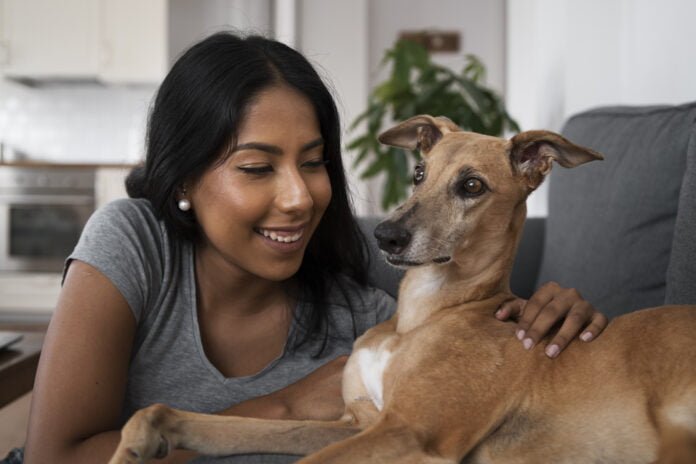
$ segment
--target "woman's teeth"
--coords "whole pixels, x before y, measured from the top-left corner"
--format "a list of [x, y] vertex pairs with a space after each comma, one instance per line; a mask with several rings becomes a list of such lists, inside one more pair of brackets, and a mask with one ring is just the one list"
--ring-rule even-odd
[[272, 231], [268, 231], [263, 229], [258, 229], [259, 233], [272, 240], [277, 241], [283, 243], [290, 243], [295, 242], [300, 239], [302, 235], [302, 231], [296, 233], [292, 235], [282, 235]]

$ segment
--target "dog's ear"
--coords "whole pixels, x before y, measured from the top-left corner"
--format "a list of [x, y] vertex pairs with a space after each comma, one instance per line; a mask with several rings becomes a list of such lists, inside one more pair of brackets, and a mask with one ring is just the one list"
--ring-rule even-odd
[[532, 189], [537, 188], [551, 169], [553, 160], [565, 168], [572, 168], [591, 161], [604, 159], [602, 154], [587, 148], [574, 144], [562, 136], [553, 132], [541, 130], [532, 130], [517, 134], [511, 140], [510, 158], [514, 168], [522, 175], [526, 177], [528, 185]]
[[459, 127], [446, 117], [435, 117], [428, 115], [418, 115], [411, 118], [386, 131], [379, 135], [378, 139], [382, 144], [409, 149], [418, 149], [425, 157], [442, 137], [449, 132], [461, 131]]

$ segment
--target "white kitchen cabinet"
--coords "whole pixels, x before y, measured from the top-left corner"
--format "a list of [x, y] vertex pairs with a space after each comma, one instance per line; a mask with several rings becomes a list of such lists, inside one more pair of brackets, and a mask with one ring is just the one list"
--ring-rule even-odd
[[106, 82], [145, 83], [159, 83], [169, 69], [168, 28], [169, 6], [167, 0], [101, 0], [100, 21], [99, 79]]
[[193, 42], [216, 30], [225, 29], [249, 30], [268, 32], [270, 28], [270, 0], [13, 0], [0, 0], [0, 70], [7, 77], [27, 81], [88, 80], [109, 83], [158, 84], [166, 74], [174, 59]]
[[17, 78], [46, 79], [88, 79], [96, 76], [98, 62], [98, 51], [96, 39], [98, 35], [98, 17], [99, 2], [92, 0], [2, 0], [0, 4], [0, 26], [2, 38], [2, 68], [5, 75]]

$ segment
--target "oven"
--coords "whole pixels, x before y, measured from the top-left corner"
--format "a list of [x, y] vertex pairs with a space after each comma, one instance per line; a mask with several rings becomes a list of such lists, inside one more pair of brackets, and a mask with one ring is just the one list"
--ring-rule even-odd
[[90, 167], [26, 166], [0, 165], [0, 271], [43, 272], [60, 272], [66, 257], [71, 253], [79, 238], [83, 227], [95, 208], [95, 169]]

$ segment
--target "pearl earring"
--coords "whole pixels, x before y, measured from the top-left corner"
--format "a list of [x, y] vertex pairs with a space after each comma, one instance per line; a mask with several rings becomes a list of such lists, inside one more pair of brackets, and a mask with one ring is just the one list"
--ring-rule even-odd
[[178, 204], [178, 208], [182, 211], [185, 211], [183, 212], [190, 210], [191, 206], [191, 205], [190, 201], [184, 198], [184, 199], [179, 200]]

